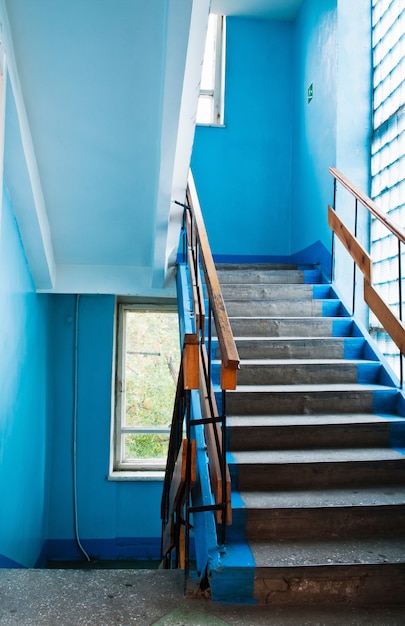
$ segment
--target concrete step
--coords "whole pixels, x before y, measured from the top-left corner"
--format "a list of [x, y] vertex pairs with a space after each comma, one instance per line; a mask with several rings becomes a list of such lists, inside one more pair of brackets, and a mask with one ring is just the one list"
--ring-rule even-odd
[[297, 284], [302, 283], [324, 283], [326, 282], [321, 272], [318, 268], [309, 267], [305, 268], [299, 268], [295, 265], [287, 264], [216, 264], [216, 268], [220, 284], [239, 283], [293, 283]]
[[[259, 266], [252, 268], [227, 269], [223, 267], [217, 267], [217, 272], [219, 281], [222, 289], [225, 285], [238, 283], [257, 284], [304, 284], [306, 279], [305, 270], [289, 269], [264, 269]], [[311, 278], [319, 277], [319, 272], [312, 272]]]
[[237, 390], [226, 392], [228, 464], [232, 481], [233, 522], [218, 567], [212, 567], [209, 576], [213, 596], [218, 602], [232, 600], [251, 601], [251, 588], [256, 601], [266, 604], [400, 604], [404, 603], [405, 573], [405, 442], [404, 396], [391, 382], [372, 348], [336, 296], [332, 287], [324, 282], [321, 275], [288, 267], [241, 266], [229, 267], [220, 268], [219, 276], [227, 310], [241, 359]]
[[242, 337], [234, 336], [240, 359], [303, 359], [307, 358], [316, 359], [324, 359], [363, 358], [364, 354], [365, 340], [359, 337], [256, 337]]
[[271, 450], [235, 451], [228, 454], [228, 463], [232, 481], [233, 489], [241, 491], [247, 490], [266, 491], [277, 489], [320, 489], [347, 486], [356, 487], [401, 484], [405, 483], [405, 457], [401, 452], [388, 448], [327, 448], [329, 449], [293, 450]]
[[297, 300], [320, 299], [337, 299], [336, 293], [329, 284], [320, 284], [302, 283], [304, 284], [278, 283], [269, 284], [261, 283], [229, 283], [221, 286], [222, 294], [225, 300], [235, 298], [247, 300]]
[[227, 298], [225, 301], [226, 310], [229, 317], [301, 317], [344, 316], [347, 314], [339, 299], [296, 300], [286, 299], [280, 300], [256, 299], [248, 300], [250, 299]]
[[350, 383], [364, 382], [371, 383], [379, 383], [379, 375], [381, 368], [381, 364], [377, 362], [361, 360], [334, 359], [242, 359], [238, 376], [238, 385], [272, 385], [321, 384]]
[[367, 487], [357, 490], [350, 488], [344, 489], [269, 491], [244, 491], [234, 496], [232, 529], [228, 533], [230, 540], [237, 537], [238, 532], [244, 532], [247, 539], [317, 539], [375, 537], [401, 537], [405, 539], [405, 488], [402, 484], [389, 487]]
[[258, 416], [254, 415], [244, 416], [232, 416], [227, 418], [227, 432], [228, 448], [231, 452], [247, 450], [266, 450], [331, 448], [358, 447], [387, 447], [392, 445], [396, 448], [405, 448], [405, 418], [391, 415], [380, 416], [371, 413], [362, 414], [292, 415]]
[[321, 604], [342, 603], [354, 605], [389, 603], [391, 605], [403, 603], [403, 591], [405, 587], [405, 539], [378, 539], [314, 541], [275, 541], [271, 542], [255, 541], [248, 542], [255, 564], [254, 596], [260, 603], [271, 604], [300, 604], [314, 603]]
[[389, 413], [396, 414], [398, 396], [399, 392], [391, 387], [379, 385], [351, 384], [341, 384], [309, 385], [238, 385], [237, 391], [227, 391], [227, 415], [266, 415], [323, 414], [331, 412], [338, 413]]
[[[280, 272], [285, 270], [292, 271], [303, 270], [304, 268], [296, 263], [265, 263], [267, 262], [238, 263], [216, 262], [215, 265], [217, 272], [227, 271], [232, 272], [240, 270], [247, 271], [255, 270], [274, 271]], [[310, 270], [314, 268], [314, 266], [310, 266]]]
[[[225, 300], [232, 299], [259, 300], [312, 300], [314, 295], [314, 289], [313, 285], [307, 284], [258, 284], [230, 283], [221, 285], [222, 294]], [[327, 292], [324, 297], [328, 297]]]
[[[306, 317], [302, 315], [294, 316], [256, 316], [252, 314], [240, 316], [234, 315], [230, 317], [230, 322], [233, 334], [238, 337], [264, 337], [268, 338], [273, 337], [292, 338], [337, 337], [350, 336], [353, 329], [353, 324], [352, 320], [339, 317]], [[227, 307], [228, 316], [229, 311]]]

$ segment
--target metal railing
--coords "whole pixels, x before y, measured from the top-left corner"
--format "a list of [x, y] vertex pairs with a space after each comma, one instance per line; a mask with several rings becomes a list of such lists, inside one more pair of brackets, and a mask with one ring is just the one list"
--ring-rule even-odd
[[[218, 529], [218, 545], [226, 542], [226, 525], [231, 523], [231, 482], [226, 460], [226, 391], [236, 388], [237, 372], [240, 360], [233, 337], [222, 294], [193, 180], [190, 172], [186, 201], [183, 205], [183, 262], [186, 267], [190, 292], [188, 299], [191, 304], [190, 316], [184, 320], [182, 357], [173, 416], [161, 507], [162, 529], [162, 568], [179, 567], [185, 570], [187, 580], [189, 564], [190, 515], [211, 510], [216, 517]], [[191, 502], [193, 486], [197, 479], [195, 437], [193, 433], [196, 428], [202, 428], [209, 465], [210, 487], [213, 497], [212, 503], [197, 504]], [[194, 415], [191, 406], [191, 393], [194, 389], [199, 393], [201, 411], [198, 416]], [[219, 381], [213, 382], [214, 370], [212, 362], [218, 358], [220, 370]], [[219, 385], [221, 401], [217, 404], [215, 389]], [[214, 330], [218, 348], [214, 341]]]
[[[383, 213], [375, 203], [336, 168], [332, 167], [328, 169], [334, 178], [334, 207], [328, 206], [328, 222], [334, 233], [352, 257], [354, 261], [353, 294], [353, 314], [355, 310], [356, 295], [355, 290], [356, 281], [355, 276], [356, 266], [360, 268], [364, 277], [364, 300], [398, 348], [400, 356], [400, 383], [403, 387], [404, 374], [403, 369], [403, 357], [405, 353], [405, 327], [403, 323], [402, 281], [402, 247], [405, 243], [405, 230], [400, 227], [387, 215]], [[380, 221], [397, 240], [398, 246], [397, 260], [398, 264], [398, 278], [399, 316], [395, 315], [389, 306], [382, 298], [372, 284], [372, 258], [357, 239], [358, 207], [359, 202], [375, 218]], [[354, 198], [355, 221], [354, 226], [354, 233], [353, 235], [336, 213], [336, 199], [337, 183], [341, 184]], [[334, 262], [334, 247], [332, 243], [332, 265]]]

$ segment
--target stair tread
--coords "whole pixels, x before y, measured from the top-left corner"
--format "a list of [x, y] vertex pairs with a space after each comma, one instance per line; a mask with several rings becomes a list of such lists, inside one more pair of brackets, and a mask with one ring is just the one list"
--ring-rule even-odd
[[228, 391], [227, 394], [236, 394], [240, 392], [260, 393], [261, 392], [289, 392], [287, 393], [297, 392], [356, 392], [382, 390], [391, 391], [396, 391], [397, 389], [391, 386], [368, 383], [335, 383], [331, 384], [303, 384], [295, 385], [291, 384], [277, 385], [238, 385], [237, 389]]
[[331, 358], [287, 358], [283, 359], [277, 358], [242, 358], [240, 361], [241, 365], [273, 365], [278, 367], [280, 366], [309, 365], [334, 365], [332, 366], [345, 365], [372, 364], [380, 366], [379, 362], [375, 360], [359, 359]]
[[[217, 262], [216, 267], [217, 271], [247, 270], [247, 271], [255, 269], [263, 269], [277, 271], [284, 271], [288, 270], [293, 271], [305, 271], [299, 268], [298, 263], [282, 263], [260, 262], [245, 263], [241, 262], [240, 263], [224, 262]], [[310, 269], [318, 269], [312, 265]]]
[[229, 464], [259, 465], [278, 464], [300, 464], [307, 463], [312, 464], [358, 462], [397, 461], [405, 462], [405, 455], [395, 449], [389, 448], [373, 448], [336, 448], [334, 449], [326, 448], [303, 450], [299, 449], [289, 450], [249, 450], [235, 451], [227, 454]]
[[364, 414], [349, 413], [345, 414], [291, 415], [243, 415], [239, 416], [235, 415], [227, 417], [227, 427], [247, 427], [251, 428], [255, 427], [266, 426], [270, 428], [276, 426], [299, 426], [303, 425], [310, 426], [319, 426], [341, 424], [367, 424], [386, 423], [388, 426], [393, 423], [405, 424], [405, 417], [388, 414]]
[[248, 316], [244, 315], [232, 315], [228, 317], [231, 320], [243, 320], [251, 322], [252, 321], [257, 320], [288, 321], [286, 322], [300, 321], [313, 324], [316, 321], [328, 322], [339, 321], [343, 318], [340, 316], [299, 316], [271, 315], [267, 316], [257, 315]]
[[234, 509], [256, 509], [260, 510], [269, 509], [302, 509], [348, 507], [357, 507], [386, 506], [405, 505], [405, 486], [400, 485], [392, 486], [375, 486], [356, 489], [349, 487], [345, 489], [313, 489], [270, 491], [244, 491], [233, 493], [232, 505]]
[[225, 297], [224, 295], [224, 300], [228, 303], [239, 302], [237, 303], [258, 302], [265, 303], [269, 302], [274, 303], [287, 303], [290, 305], [299, 305], [302, 303], [306, 303], [331, 302], [341, 302], [337, 297], [325, 297], [313, 298], [311, 294], [307, 293], [308, 297], [306, 298], [289, 298], [277, 297], [277, 296], [273, 298], [268, 296], [264, 297], [239, 296], [231, 297], [229, 296]]
[[256, 567], [291, 567], [314, 566], [319, 565], [323, 566], [364, 564], [405, 563], [405, 539], [400, 538], [388, 539], [381, 538], [373, 539], [365, 539], [361, 539], [317, 541], [313, 539], [305, 541], [288, 540], [270, 541], [250, 540], [249, 545], [253, 555]]
[[[330, 341], [336, 342], [344, 342], [348, 339], [363, 340], [362, 338], [349, 336], [321, 336], [280, 336], [252, 336], [234, 336], [235, 342], [265, 342], [267, 341], [277, 343], [287, 342], [289, 343], [306, 342], [313, 341], [318, 343], [322, 343]], [[293, 319], [292, 317], [287, 319]], [[316, 319], [315, 317], [310, 319]], [[325, 318], [319, 318], [323, 320]]]

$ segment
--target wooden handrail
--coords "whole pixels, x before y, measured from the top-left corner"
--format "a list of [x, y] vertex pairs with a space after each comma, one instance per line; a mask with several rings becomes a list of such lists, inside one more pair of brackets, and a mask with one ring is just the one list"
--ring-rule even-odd
[[212, 255], [205, 226], [192, 175], [190, 171], [188, 189], [188, 202], [193, 215], [197, 230], [196, 234], [199, 244], [201, 261], [204, 271], [206, 284], [217, 331], [218, 340], [220, 347], [222, 364], [221, 373], [221, 389], [236, 389], [236, 373], [239, 368], [240, 361], [239, 356], [233, 336], [231, 328]]
[[333, 177], [337, 180], [356, 198], [360, 201], [362, 205], [380, 221], [384, 223], [387, 228], [403, 243], [405, 243], [405, 230], [399, 227], [396, 223], [392, 221], [388, 215], [384, 214], [376, 204], [364, 193], [349, 180], [344, 174], [334, 167], [330, 167], [329, 170]]
[[[405, 327], [402, 321], [396, 317], [371, 284], [372, 270], [372, 260], [359, 243], [355, 235], [353, 235], [336, 214], [336, 207], [328, 206], [328, 222], [333, 231], [338, 237], [364, 275], [364, 300], [398, 348], [401, 354], [405, 356]], [[370, 198], [359, 189], [344, 175], [334, 167], [330, 167], [329, 170], [333, 177], [337, 180], [370, 212], [387, 227], [387, 228], [400, 242], [405, 243], [405, 230], [401, 228], [386, 215], [379, 208]], [[402, 383], [402, 360], [400, 378]]]

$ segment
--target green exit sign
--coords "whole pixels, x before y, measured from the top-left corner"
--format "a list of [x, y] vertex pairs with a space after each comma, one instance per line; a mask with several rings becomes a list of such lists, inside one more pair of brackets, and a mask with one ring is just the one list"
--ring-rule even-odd
[[312, 101], [313, 97], [313, 83], [311, 83], [308, 88], [308, 104]]

